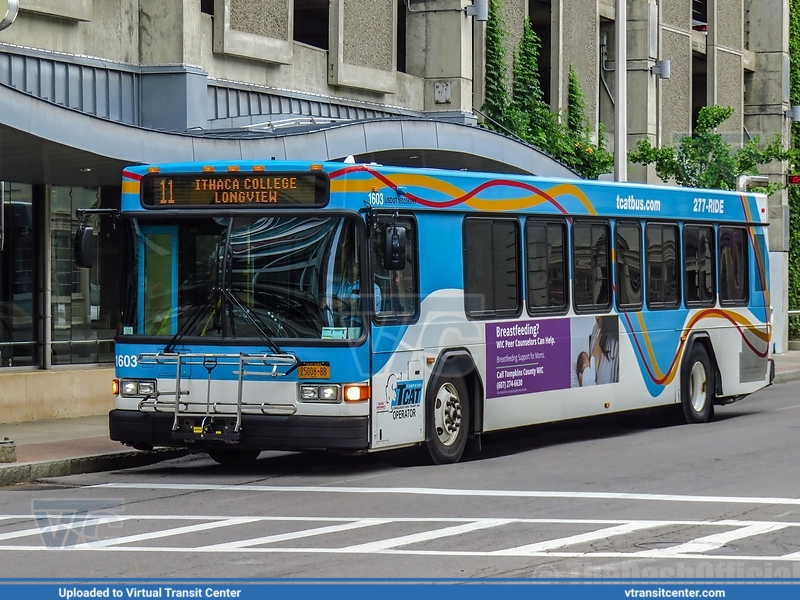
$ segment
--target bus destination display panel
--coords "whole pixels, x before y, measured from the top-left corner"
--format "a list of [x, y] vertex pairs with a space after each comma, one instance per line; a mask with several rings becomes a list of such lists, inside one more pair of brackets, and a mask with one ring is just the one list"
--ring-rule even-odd
[[225, 207], [256, 208], [296, 206], [323, 206], [328, 202], [329, 182], [327, 175], [321, 172], [309, 173], [250, 173], [228, 172], [224, 173], [170, 174], [147, 175], [142, 180], [142, 202], [145, 207], [159, 208], [196, 207], [220, 208]]

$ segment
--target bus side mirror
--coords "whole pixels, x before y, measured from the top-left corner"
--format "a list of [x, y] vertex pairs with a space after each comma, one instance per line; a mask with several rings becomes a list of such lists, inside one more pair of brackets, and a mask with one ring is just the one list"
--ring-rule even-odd
[[95, 243], [94, 238], [93, 227], [82, 224], [79, 226], [74, 239], [74, 256], [76, 264], [80, 268], [89, 268], [93, 267], [94, 249]]
[[406, 229], [403, 227], [387, 227], [385, 232], [384, 257], [384, 268], [388, 271], [405, 269], [406, 257]]

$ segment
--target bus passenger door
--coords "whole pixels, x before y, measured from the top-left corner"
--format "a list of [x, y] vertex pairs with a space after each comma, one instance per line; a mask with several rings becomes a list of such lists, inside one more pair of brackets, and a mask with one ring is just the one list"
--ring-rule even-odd
[[424, 414], [423, 405], [424, 384], [423, 353], [421, 349], [415, 349], [404, 351], [390, 351], [400, 333], [401, 327], [374, 327], [373, 332], [377, 348], [386, 350], [373, 353], [373, 365], [380, 366], [372, 381], [373, 399], [371, 412], [372, 432], [372, 448], [398, 446], [423, 441], [424, 437]]
[[[372, 382], [373, 394], [371, 412], [372, 434], [371, 448], [391, 447], [424, 441], [424, 357], [416, 321], [419, 314], [418, 255], [416, 224], [411, 216], [374, 214], [370, 245], [371, 264], [375, 290], [375, 321], [371, 333], [373, 375]], [[402, 229], [405, 237], [404, 264], [396, 264], [394, 268], [388, 268], [384, 258], [387, 248], [387, 236], [391, 236], [395, 228]]]
[[138, 305], [138, 334], [149, 335], [173, 335], [177, 332], [178, 270], [178, 243], [177, 226], [142, 226], [139, 253], [139, 271], [138, 292], [141, 299]]

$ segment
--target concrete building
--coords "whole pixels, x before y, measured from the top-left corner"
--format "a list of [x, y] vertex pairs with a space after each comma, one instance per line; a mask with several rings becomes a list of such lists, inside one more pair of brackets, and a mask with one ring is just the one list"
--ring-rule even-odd
[[[485, 23], [466, 13], [473, 0], [21, 0], [3, 0], [0, 12], [19, 7], [15, 20], [0, 18], [0, 131], [0, 178], [4, 183], [5, 243], [0, 259], [0, 422], [100, 413], [112, 406], [109, 391], [118, 310], [115, 298], [122, 274], [117, 273], [113, 224], [98, 217], [99, 245], [97, 267], [89, 271], [75, 268], [71, 251], [76, 208], [119, 205], [121, 167], [134, 162], [243, 158], [363, 159], [395, 164], [454, 167], [572, 177], [574, 173], [527, 145], [474, 126], [483, 100]], [[627, 138], [630, 146], [643, 136], [662, 144], [691, 131], [698, 108], [712, 102], [736, 108], [727, 130], [735, 141], [756, 133], [764, 138], [788, 131], [788, 0], [627, 0]], [[583, 85], [590, 117], [614, 136], [615, 0], [502, 0], [510, 49], [518, 42], [527, 15], [545, 44], [540, 66], [545, 92], [554, 110], [564, 108], [568, 67], [574, 64]], [[786, 196], [778, 193], [770, 202], [774, 289], [784, 290], [788, 245]], [[631, 167], [628, 179], [656, 182], [653, 172]], [[671, 64], [671, 78], [662, 80], [652, 69], [666, 58]], [[779, 311], [786, 305], [785, 291], [772, 296]], [[786, 326], [780, 323], [778, 348], [785, 346]], [[776, 177], [785, 169], [775, 164]]]

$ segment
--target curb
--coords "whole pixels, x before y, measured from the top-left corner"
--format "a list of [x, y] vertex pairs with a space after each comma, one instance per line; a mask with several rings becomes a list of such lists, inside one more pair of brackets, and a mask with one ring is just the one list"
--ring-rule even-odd
[[145, 466], [163, 461], [181, 457], [189, 454], [189, 450], [183, 449], [166, 448], [147, 452], [135, 450], [46, 461], [4, 465], [0, 467], [0, 487], [4, 487], [32, 482], [39, 479], [97, 472]]
[[800, 380], [800, 370], [795, 370], [793, 371], [788, 371], [781, 373], [776, 373], [772, 384], [777, 384]]

